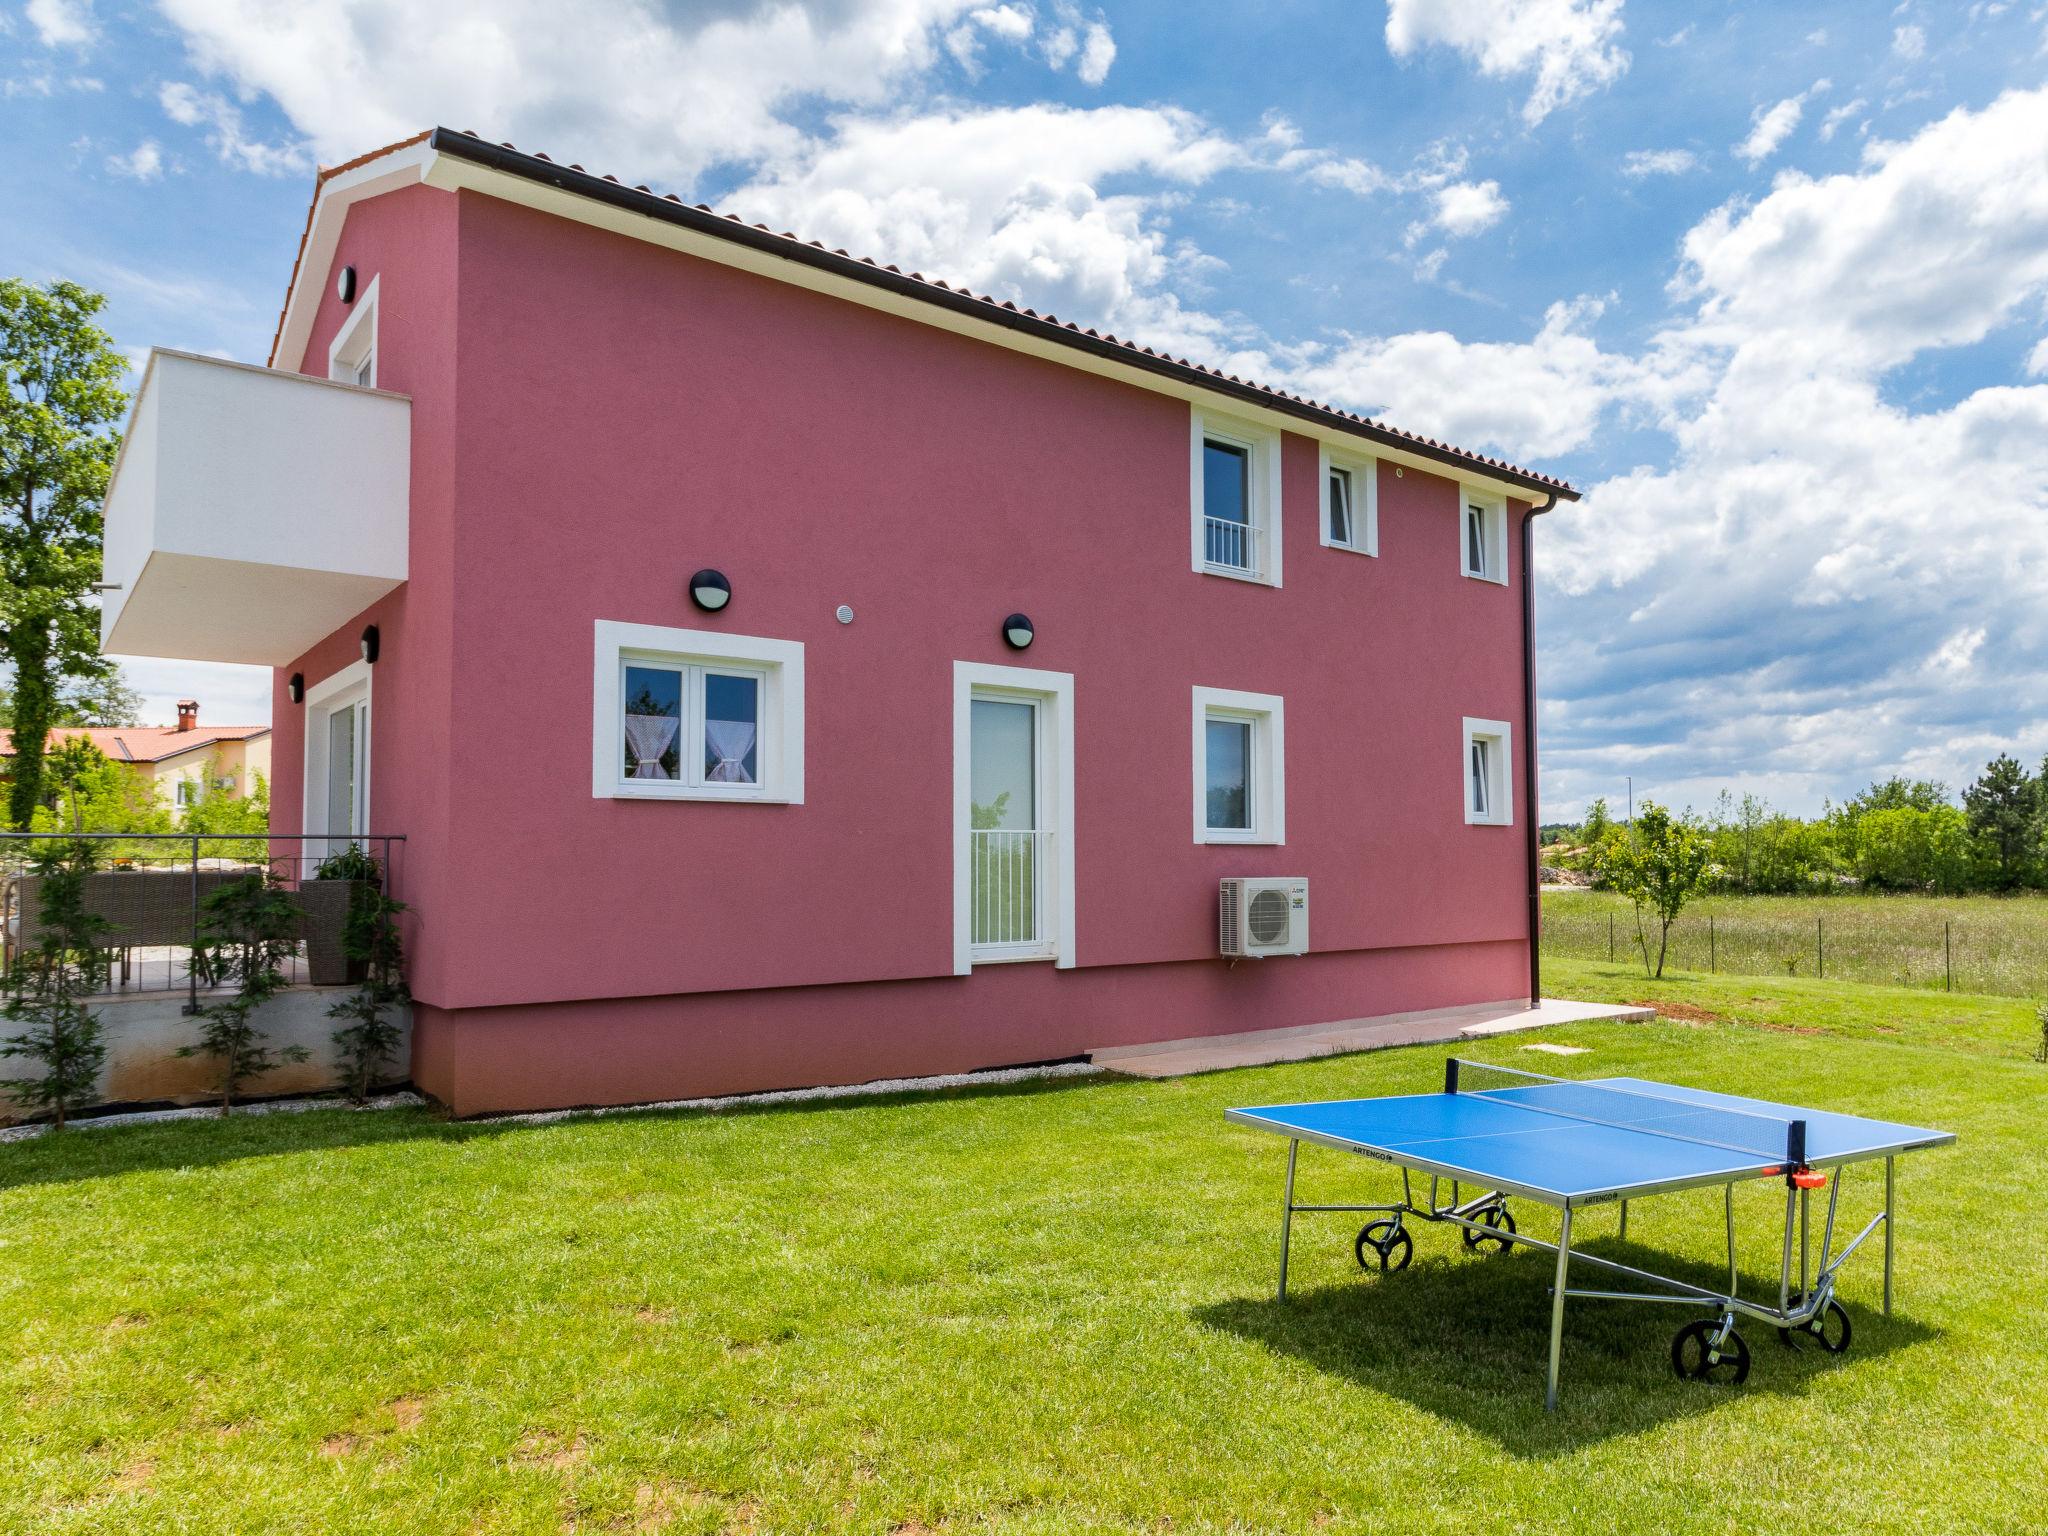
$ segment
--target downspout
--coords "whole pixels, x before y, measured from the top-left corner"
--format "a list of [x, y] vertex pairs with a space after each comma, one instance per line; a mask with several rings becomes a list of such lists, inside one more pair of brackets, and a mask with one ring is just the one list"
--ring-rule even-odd
[[1521, 547], [1522, 603], [1522, 646], [1524, 705], [1523, 758], [1528, 917], [1528, 973], [1530, 1008], [1541, 1006], [1540, 926], [1541, 922], [1540, 839], [1537, 787], [1538, 767], [1536, 732], [1537, 706], [1534, 649], [1534, 609], [1533, 526], [1536, 517], [1553, 509], [1558, 501], [1558, 493], [1552, 490], [1541, 504], [1532, 504], [1523, 519]]

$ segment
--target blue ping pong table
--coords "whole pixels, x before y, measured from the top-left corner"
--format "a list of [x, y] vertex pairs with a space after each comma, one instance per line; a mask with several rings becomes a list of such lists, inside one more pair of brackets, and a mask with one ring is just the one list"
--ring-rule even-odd
[[[1739, 1383], [1748, 1377], [1749, 1349], [1734, 1325], [1741, 1316], [1776, 1327], [1787, 1344], [1809, 1336], [1833, 1353], [1848, 1348], [1850, 1319], [1834, 1295], [1836, 1273], [1878, 1227], [1884, 1228], [1884, 1313], [1893, 1310], [1894, 1163], [1899, 1153], [1954, 1143], [1951, 1133], [1625, 1077], [1576, 1081], [1452, 1058], [1441, 1093], [1229, 1109], [1227, 1120], [1289, 1138], [1278, 1293], [1285, 1298], [1293, 1216], [1305, 1212], [1369, 1213], [1354, 1245], [1360, 1267], [1398, 1272], [1413, 1255], [1409, 1219], [1455, 1225], [1468, 1249], [1506, 1251], [1513, 1243], [1555, 1252], [1545, 1408], [1555, 1408], [1566, 1299], [1644, 1301], [1703, 1308], [1708, 1315], [1681, 1328], [1672, 1345], [1673, 1367], [1681, 1377]], [[1618, 1202], [1620, 1233], [1626, 1238], [1629, 1200], [1714, 1185], [1723, 1187], [1728, 1266], [1726, 1291], [1703, 1287], [1572, 1248], [1575, 1212]], [[1774, 1304], [1738, 1296], [1733, 1188], [1757, 1178], [1782, 1178], [1786, 1190], [1778, 1294]], [[1296, 1162], [1303, 1141], [1359, 1154], [1402, 1169], [1402, 1200], [1389, 1204], [1305, 1204], [1295, 1201]], [[1838, 1253], [1834, 1243], [1844, 1167], [1883, 1158], [1883, 1206]], [[1556, 1244], [1517, 1232], [1509, 1198], [1532, 1201], [1562, 1212]], [[1567, 1274], [1573, 1261], [1630, 1279], [1646, 1289], [1570, 1289]], [[1818, 1266], [1812, 1268], [1810, 1198], [1821, 1187], [1829, 1188]], [[1429, 1176], [1428, 1201], [1416, 1201], [1416, 1174]]]

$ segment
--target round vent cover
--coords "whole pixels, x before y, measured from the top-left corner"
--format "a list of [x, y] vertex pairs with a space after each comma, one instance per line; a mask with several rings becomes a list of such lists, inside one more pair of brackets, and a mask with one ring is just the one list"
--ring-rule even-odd
[[1250, 901], [1248, 911], [1248, 929], [1253, 942], [1262, 945], [1270, 945], [1282, 942], [1286, 939], [1289, 925], [1289, 900], [1283, 892], [1269, 888], [1257, 892]]

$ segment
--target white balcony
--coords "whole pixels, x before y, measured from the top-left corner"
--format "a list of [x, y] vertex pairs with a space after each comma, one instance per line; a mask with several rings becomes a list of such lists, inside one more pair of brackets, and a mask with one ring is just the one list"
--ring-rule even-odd
[[151, 353], [105, 505], [104, 580], [119, 585], [104, 595], [101, 644], [108, 653], [275, 665], [296, 657], [406, 579], [411, 401], [405, 396], [158, 348]]

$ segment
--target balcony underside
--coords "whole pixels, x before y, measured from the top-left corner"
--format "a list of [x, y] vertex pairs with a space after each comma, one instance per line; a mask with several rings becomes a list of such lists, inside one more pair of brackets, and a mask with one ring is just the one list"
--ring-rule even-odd
[[400, 584], [394, 579], [160, 551], [151, 552], [103, 647], [114, 654], [276, 665], [299, 655]]

